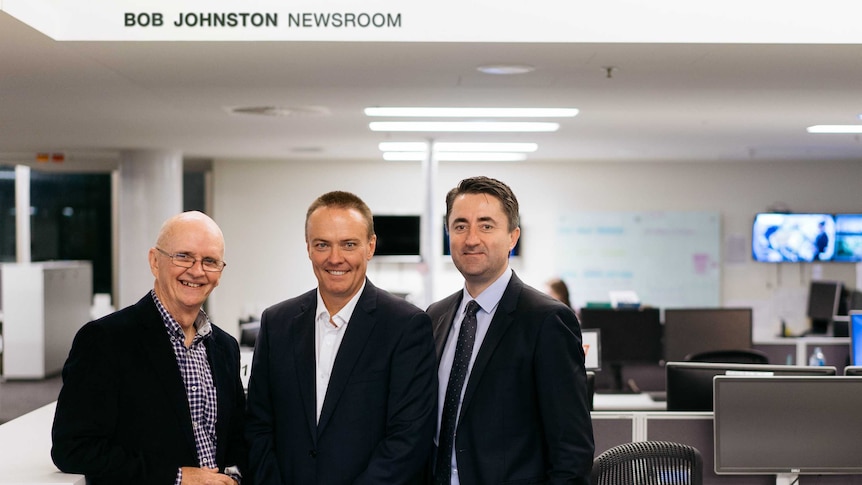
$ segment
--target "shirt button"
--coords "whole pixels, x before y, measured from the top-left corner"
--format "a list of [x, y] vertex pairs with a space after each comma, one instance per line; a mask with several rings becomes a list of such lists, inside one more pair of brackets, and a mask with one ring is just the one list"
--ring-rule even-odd
[[192, 391], [197, 391], [197, 386], [192, 386]]

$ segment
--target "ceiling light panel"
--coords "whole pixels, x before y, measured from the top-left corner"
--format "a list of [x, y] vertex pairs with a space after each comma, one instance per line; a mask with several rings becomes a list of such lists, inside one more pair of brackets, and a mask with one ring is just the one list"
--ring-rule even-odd
[[387, 132], [553, 132], [559, 130], [559, 124], [551, 122], [486, 122], [469, 121], [465, 122], [369, 122], [369, 127], [372, 131]]
[[524, 118], [548, 118], [573, 117], [577, 115], [579, 110], [574, 108], [499, 108], [417, 107], [369, 107], [364, 110], [366, 115], [372, 117], [458, 117], [487, 118], [509, 118], [513, 117]]
[[862, 125], [815, 125], [807, 128], [807, 133], [822, 134], [857, 134], [862, 133]]
[[[439, 161], [456, 161], [467, 162], [471, 161], [494, 162], [509, 162], [526, 160], [526, 155], [523, 153], [500, 153], [496, 152], [492, 153], [484, 152], [440, 152], [435, 154], [435, 159]], [[426, 159], [428, 155], [423, 152], [384, 152], [383, 155], [384, 160], [391, 161], [421, 161]]]
[[[507, 142], [499, 143], [475, 142], [434, 142], [433, 145], [435, 152], [520, 152], [527, 153], [536, 151], [539, 146], [535, 143], [511, 143]], [[380, 142], [379, 147], [380, 151], [387, 152], [426, 152], [429, 148], [429, 143], [423, 142]]]

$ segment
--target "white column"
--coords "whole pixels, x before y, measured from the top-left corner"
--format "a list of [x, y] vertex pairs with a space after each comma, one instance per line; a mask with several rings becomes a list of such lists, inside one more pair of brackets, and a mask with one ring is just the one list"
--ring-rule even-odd
[[118, 202], [117, 227], [118, 297], [114, 304], [117, 309], [136, 303], [153, 285], [154, 279], [148, 265], [147, 252], [154, 245], [162, 224], [168, 218], [182, 211], [183, 203], [183, 169], [181, 152], [168, 150], [139, 150], [121, 152], [118, 174], [119, 184], [117, 196]]
[[16, 241], [16, 262], [21, 263], [31, 263], [31, 212], [30, 189], [30, 167], [22, 165], [16, 165], [15, 170], [15, 187]]
[[424, 214], [425, 226], [422, 232], [423, 237], [421, 246], [423, 255], [424, 283], [423, 302], [417, 302], [418, 306], [425, 308], [437, 299], [434, 293], [436, 285], [436, 275], [439, 270], [442, 252], [441, 213], [439, 207], [441, 202], [436, 199], [436, 192], [438, 165], [434, 148], [434, 140], [429, 140], [426, 156], [423, 162], [423, 168], [425, 184], [425, 203]]

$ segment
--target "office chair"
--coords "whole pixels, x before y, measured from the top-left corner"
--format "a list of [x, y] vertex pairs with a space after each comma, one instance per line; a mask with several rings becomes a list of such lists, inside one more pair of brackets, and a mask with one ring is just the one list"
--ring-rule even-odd
[[763, 364], [769, 364], [769, 360], [768, 355], [761, 351], [753, 349], [729, 349], [727, 350], [716, 350], [690, 354], [684, 357], [684, 361], [701, 362], [726, 363]]
[[659, 485], [663, 484], [686, 485], [703, 485], [703, 466], [701, 453], [694, 446], [666, 441], [641, 441], [623, 444], [611, 448], [597, 456], [594, 460], [591, 476], [591, 485]]

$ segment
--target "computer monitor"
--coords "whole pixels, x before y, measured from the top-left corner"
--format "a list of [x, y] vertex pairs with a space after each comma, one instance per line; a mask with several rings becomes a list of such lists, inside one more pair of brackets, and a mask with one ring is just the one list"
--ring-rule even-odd
[[716, 474], [774, 474], [788, 478], [803, 474], [862, 474], [862, 461], [859, 456], [859, 438], [862, 434], [862, 420], [859, 415], [862, 404], [862, 377], [799, 377], [778, 376], [750, 377], [718, 376], [714, 382], [714, 461]]
[[240, 323], [240, 334], [239, 345], [243, 347], [248, 347], [252, 348], [255, 347], [256, 341], [260, 328], [260, 321], [252, 320], [254, 321]]
[[684, 362], [668, 362], [665, 367], [666, 377], [667, 411], [713, 411], [713, 377], [721, 375], [738, 376], [742, 375], [761, 376], [833, 376], [838, 374], [835, 366], [806, 366], [750, 364]]
[[585, 308], [580, 309], [580, 321], [583, 329], [598, 329], [600, 333], [600, 341], [602, 365], [613, 373], [615, 389], [622, 390], [622, 366], [628, 364], [637, 364], [641, 363], [658, 364], [662, 358], [662, 329], [659, 310], [654, 308], [634, 309]]
[[664, 310], [664, 360], [669, 361], [683, 361], [689, 355], [708, 351], [719, 350], [752, 349], [752, 308], [669, 308]]
[[596, 329], [581, 329], [582, 337], [582, 343], [585, 359], [585, 369], [593, 371], [601, 368], [601, 355], [600, 330]]
[[814, 334], [826, 334], [834, 316], [839, 312], [840, 303], [843, 283], [835, 281], [811, 281], [809, 288], [809, 292], [807, 310], [807, 315], [811, 322], [809, 333]]
[[851, 366], [862, 366], [862, 310], [851, 310], [849, 316], [850, 351], [849, 355]]

